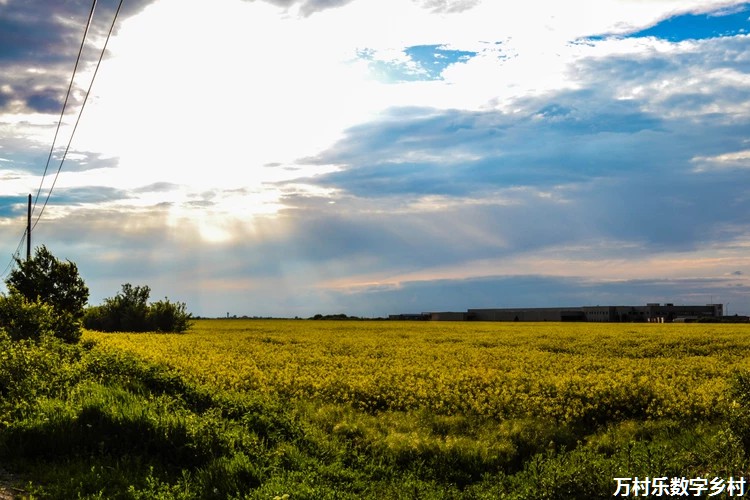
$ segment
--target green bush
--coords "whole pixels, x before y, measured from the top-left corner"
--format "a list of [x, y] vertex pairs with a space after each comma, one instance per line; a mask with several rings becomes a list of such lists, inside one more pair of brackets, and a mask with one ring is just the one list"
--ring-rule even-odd
[[38, 300], [30, 301], [20, 294], [12, 294], [8, 296], [0, 296], [0, 325], [12, 340], [32, 339], [37, 341], [49, 336], [55, 335], [55, 328], [57, 321], [53, 307]]
[[191, 313], [187, 313], [185, 303], [176, 303], [170, 302], [165, 296], [165, 299], [152, 303], [149, 308], [147, 313], [146, 320], [150, 330], [166, 332], [182, 332], [187, 330], [190, 326]]
[[83, 316], [83, 324], [87, 329], [109, 332], [145, 332], [149, 331], [172, 332], [183, 332], [190, 328], [192, 315], [186, 311], [186, 303], [170, 302], [168, 298], [149, 304], [150, 287], [146, 286], [133, 286], [129, 283], [122, 285], [122, 291], [114, 297], [105, 299], [104, 304], [88, 308]]
[[0, 321], [0, 325], [8, 331], [12, 338], [40, 338], [51, 330], [55, 336], [69, 343], [77, 343], [81, 336], [81, 322], [88, 297], [89, 291], [83, 280], [79, 275], [76, 264], [70, 261], [59, 261], [44, 245], [36, 249], [34, 257], [24, 261], [16, 258], [17, 268], [12, 271], [5, 282], [10, 292], [9, 297], [4, 299], [4, 311]]
[[104, 305], [98, 306], [91, 306], [86, 309], [83, 318], [83, 326], [88, 329], [109, 332], [116, 331], [117, 327], [113, 317], [108, 312]]
[[729, 407], [729, 426], [733, 434], [739, 439], [746, 454], [750, 457], [750, 373], [744, 371], [736, 372], [730, 382], [730, 394], [733, 400]]

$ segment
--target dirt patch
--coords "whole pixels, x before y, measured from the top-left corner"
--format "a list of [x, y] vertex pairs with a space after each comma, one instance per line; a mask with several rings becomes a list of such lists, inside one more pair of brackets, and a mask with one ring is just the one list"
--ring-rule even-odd
[[0, 465], [0, 500], [18, 500], [26, 497], [25, 490], [18, 487], [22, 480], [16, 475], [8, 472]]

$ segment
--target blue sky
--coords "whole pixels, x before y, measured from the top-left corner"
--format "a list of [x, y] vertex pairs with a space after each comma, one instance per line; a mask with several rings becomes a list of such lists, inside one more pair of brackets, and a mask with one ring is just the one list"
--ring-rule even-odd
[[668, 40], [672, 42], [678, 42], [688, 40], [698, 40], [750, 34], [750, 3], [741, 3], [705, 13], [687, 13], [670, 17], [650, 27], [628, 34], [631, 37], [653, 37]]
[[[32, 240], [77, 263], [96, 303], [115, 294], [123, 283], [151, 286], [154, 296], [184, 301], [196, 315], [307, 316], [341, 312], [366, 316], [486, 307], [723, 302], [731, 313], [750, 313], [747, 276], [750, 271], [750, 178], [750, 4], [745, 2], [664, 0], [530, 1], [521, 5], [477, 0], [257, 0], [139, 0], [126, 3], [50, 200]], [[0, 6], [0, 253], [9, 261], [25, 227], [25, 197], [43, 187], [37, 214], [55, 175], [42, 176], [90, 3], [4, 0]], [[49, 170], [55, 174], [117, 2], [101, 0]]]

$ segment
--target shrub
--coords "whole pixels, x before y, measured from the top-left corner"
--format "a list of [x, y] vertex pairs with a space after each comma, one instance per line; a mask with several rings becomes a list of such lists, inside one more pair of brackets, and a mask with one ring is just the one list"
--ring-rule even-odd
[[41, 340], [42, 338], [55, 335], [56, 318], [52, 307], [38, 300], [30, 301], [18, 294], [12, 294], [8, 296], [0, 296], [0, 324], [5, 331], [12, 340], [20, 340], [24, 339]]
[[187, 310], [186, 303], [170, 302], [168, 298], [149, 304], [150, 287], [146, 286], [133, 286], [129, 283], [122, 285], [122, 291], [113, 298], [107, 298], [102, 305], [89, 308], [84, 315], [83, 324], [87, 329], [109, 332], [119, 331], [128, 332], [145, 332], [150, 331], [173, 332], [183, 332], [190, 328], [192, 316]]
[[5, 282], [10, 292], [9, 297], [3, 297], [3, 312], [0, 318], [0, 323], [14, 339], [25, 338], [40, 338], [51, 331], [53, 335], [69, 343], [76, 343], [81, 337], [81, 323], [89, 292], [87, 287], [79, 275], [76, 264], [70, 261], [63, 262], [54, 257], [45, 246], [37, 248], [34, 257], [25, 261], [16, 258], [17, 268], [12, 271]]
[[117, 326], [112, 316], [108, 312], [104, 305], [92, 306], [87, 308], [84, 314], [83, 321], [83, 326], [88, 329], [108, 332], [116, 330]]
[[113, 331], [119, 331], [142, 332], [149, 330], [146, 319], [148, 311], [148, 300], [150, 293], [150, 288], [147, 286], [142, 287], [138, 286], [133, 287], [130, 283], [122, 285], [122, 291], [113, 298], [105, 299], [104, 308], [105, 314], [113, 325]]
[[191, 314], [186, 312], [186, 303], [170, 302], [165, 296], [165, 299], [152, 303], [149, 307], [146, 320], [151, 330], [166, 332], [182, 332], [187, 330], [190, 326]]

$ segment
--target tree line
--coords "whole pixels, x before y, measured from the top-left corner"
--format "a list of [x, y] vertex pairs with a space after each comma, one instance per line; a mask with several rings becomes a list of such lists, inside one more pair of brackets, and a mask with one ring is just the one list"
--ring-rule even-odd
[[185, 303], [171, 301], [167, 298], [149, 303], [150, 290], [149, 286], [136, 286], [126, 283], [118, 294], [97, 306], [87, 306], [90, 291], [79, 274], [76, 264], [68, 260], [63, 261], [56, 258], [44, 245], [37, 248], [33, 257], [24, 261], [15, 256], [16, 268], [10, 273], [5, 281], [8, 293], [0, 296], [0, 326], [13, 340], [55, 337], [69, 343], [75, 343], [81, 338], [83, 328], [109, 332], [144, 332], [149, 331], [172, 332], [185, 332], [191, 325], [192, 314], [188, 313]]

